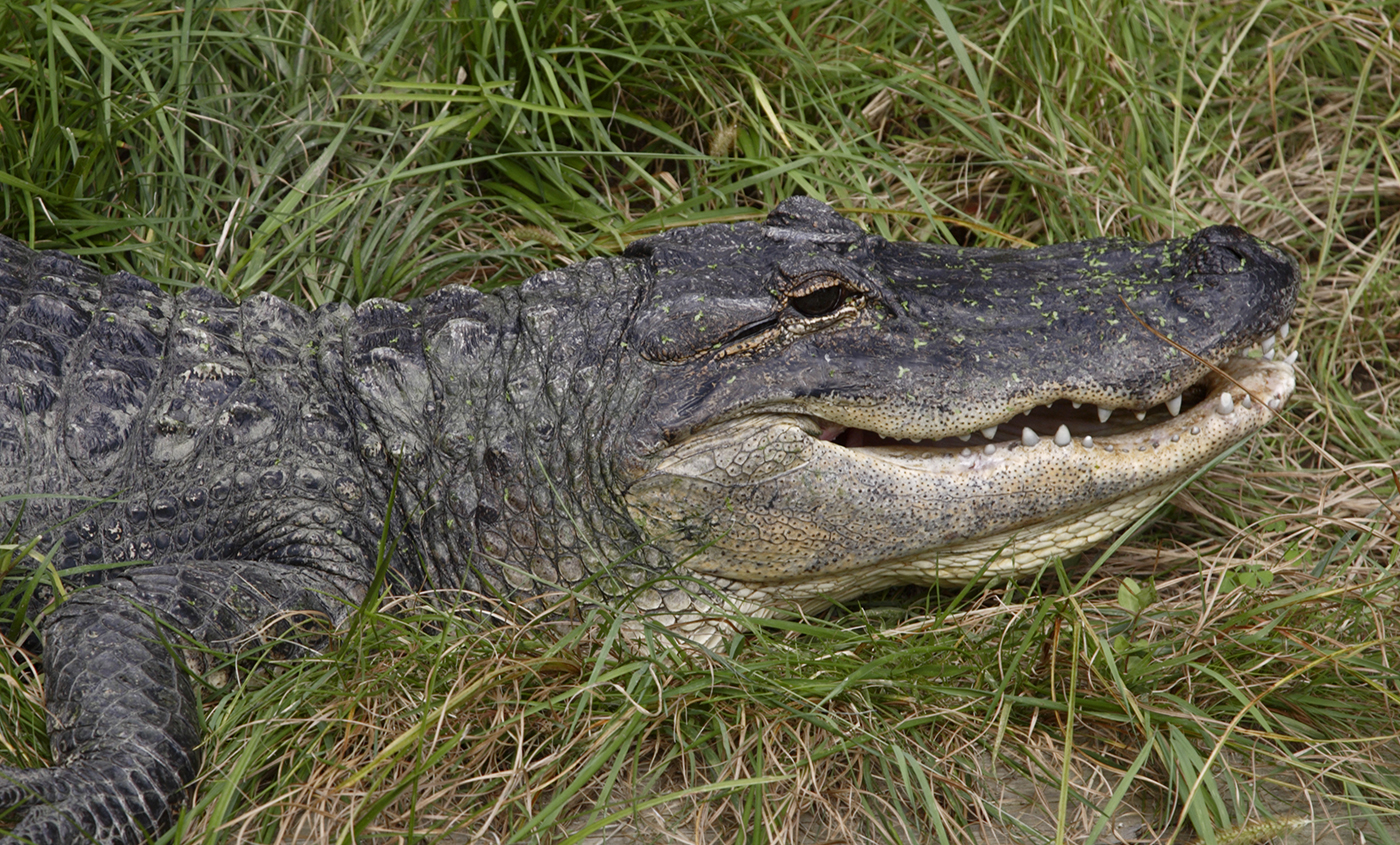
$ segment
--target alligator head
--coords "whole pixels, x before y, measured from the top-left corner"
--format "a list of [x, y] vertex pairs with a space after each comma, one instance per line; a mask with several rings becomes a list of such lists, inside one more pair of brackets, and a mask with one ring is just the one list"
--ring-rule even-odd
[[763, 225], [707, 226], [670, 232], [634, 243], [627, 254], [646, 263], [651, 276], [626, 342], [653, 375], [650, 405], [633, 434], [645, 456], [624, 496], [629, 510], [653, 542], [670, 549], [685, 568], [751, 613], [782, 605], [811, 606], [899, 583], [955, 583], [1020, 575], [1083, 549], [1129, 524], [1169, 495], [1176, 483], [1265, 425], [1295, 387], [1290, 360], [1274, 360], [1274, 334], [1285, 333], [1300, 281], [1295, 264], [1276, 248], [1227, 225], [1155, 244], [1109, 239], [1023, 250], [968, 249], [894, 242], [867, 233], [820, 202], [803, 197], [780, 204]]

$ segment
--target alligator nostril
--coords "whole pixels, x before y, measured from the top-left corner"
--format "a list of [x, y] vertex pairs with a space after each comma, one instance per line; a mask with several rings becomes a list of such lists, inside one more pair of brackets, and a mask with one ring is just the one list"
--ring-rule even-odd
[[1256, 268], [1257, 264], [1263, 256], [1255, 239], [1242, 230], [1233, 226], [1223, 225], [1207, 228], [1197, 233], [1192, 239], [1191, 267], [1195, 272], [1222, 275], [1245, 272]]

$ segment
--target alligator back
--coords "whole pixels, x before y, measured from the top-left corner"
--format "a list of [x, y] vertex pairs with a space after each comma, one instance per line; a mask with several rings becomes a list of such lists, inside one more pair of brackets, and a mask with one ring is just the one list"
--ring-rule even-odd
[[351, 451], [355, 440], [343, 392], [324, 376], [316, 350], [339, 337], [351, 311], [340, 306], [311, 314], [273, 296], [256, 296], [240, 305], [201, 287], [172, 296], [128, 272], [105, 276], [61, 253], [36, 253], [0, 237], [0, 493], [0, 519], [26, 537], [44, 533], [40, 549], [80, 582], [91, 583], [133, 561], [234, 558], [299, 559], [342, 573], [365, 566], [365, 549], [375, 546], [373, 484]]

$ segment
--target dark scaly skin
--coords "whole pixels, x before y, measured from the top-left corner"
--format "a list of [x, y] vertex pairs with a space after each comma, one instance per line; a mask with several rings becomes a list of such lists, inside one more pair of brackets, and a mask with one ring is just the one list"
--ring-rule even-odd
[[[552, 439], [536, 407], [500, 403], [507, 367], [527, 383], [550, 359], [538, 352], [528, 326], [515, 325], [519, 289], [491, 298], [457, 287], [409, 306], [385, 302], [325, 308], [310, 315], [278, 299], [260, 296], [238, 305], [201, 288], [173, 297], [130, 275], [103, 277], [61, 253], [36, 254], [0, 239], [0, 295], [9, 307], [0, 344], [0, 473], [4, 494], [55, 494], [0, 502], [0, 519], [42, 539], [73, 595], [42, 621], [51, 746], [59, 767], [47, 770], [0, 769], [0, 807], [31, 806], [4, 842], [136, 842], [169, 827], [199, 766], [197, 702], [179, 659], [184, 640], [231, 652], [261, 643], [267, 619], [298, 611], [338, 626], [363, 597], [373, 578], [386, 514], [394, 542], [390, 587], [403, 591], [435, 585], [508, 598], [519, 592], [496, 564], [472, 553], [478, 535], [505, 557], [536, 541], [523, 530], [505, 531], [521, 508], [580, 507], [593, 480], [569, 467], [578, 455], [550, 457], [549, 469], [575, 481], [559, 503], [524, 485], [513, 469], [537, 443]], [[440, 368], [430, 373], [424, 338], [432, 336]], [[444, 404], [469, 389], [477, 402]], [[578, 436], [568, 421], [560, 419], [558, 436]], [[575, 386], [589, 373], [571, 366]], [[504, 434], [496, 439], [472, 435], [490, 429]]]
[[[0, 807], [26, 807], [1, 843], [138, 842], [169, 827], [199, 769], [199, 708], [184, 662], [193, 644], [233, 653], [290, 638], [289, 649], [313, 648], [366, 598], [382, 557], [391, 591], [464, 590], [470, 603], [530, 602], [561, 587], [676, 619], [739, 595], [747, 582], [785, 584], [833, 565], [848, 594], [881, 573], [884, 552], [826, 546], [793, 527], [790, 560], [715, 558], [732, 530], [714, 515], [797, 526], [783, 497], [759, 493], [841, 415], [877, 414], [863, 438], [936, 439], [1001, 421], [1015, 408], [1057, 397], [1146, 409], [1178, 393], [1205, 370], [1132, 323], [1123, 302], [1217, 363], [1275, 330], [1289, 315], [1297, 289], [1296, 268], [1275, 250], [1227, 226], [1156, 246], [1106, 240], [1023, 252], [885, 243], [805, 197], [782, 204], [764, 225], [705, 226], [646, 239], [616, 258], [591, 260], [488, 295], [456, 287], [408, 304], [379, 301], [307, 312], [267, 295], [238, 304], [200, 288], [173, 297], [126, 273], [103, 277], [76, 259], [0, 241], [0, 517], [49, 556], [70, 597], [37, 594], [54, 769], [0, 769]], [[778, 421], [752, 456], [740, 450], [725, 483], [673, 476], [676, 454], [729, 456], [734, 423]], [[827, 515], [858, 532], [863, 514], [833, 479]], [[1053, 513], [1053, 501], [1029, 499], [990, 533]], [[895, 503], [937, 526], [940, 502]], [[672, 514], [681, 486], [699, 510]], [[975, 483], [1007, 503], [991, 471]]]
[[45, 620], [45, 674], [51, 748], [62, 767], [46, 770], [0, 769], [0, 806], [36, 805], [9, 834], [19, 842], [81, 842], [88, 833], [101, 842], [139, 842], [169, 826], [199, 768], [201, 729], [196, 695], [175, 651], [184, 637], [232, 652], [257, 639], [256, 625], [289, 607], [325, 619], [343, 618], [345, 605], [336, 603], [334, 583], [297, 567], [213, 561], [195, 568], [166, 565], [143, 567], [105, 581], [102, 589], [78, 593]]

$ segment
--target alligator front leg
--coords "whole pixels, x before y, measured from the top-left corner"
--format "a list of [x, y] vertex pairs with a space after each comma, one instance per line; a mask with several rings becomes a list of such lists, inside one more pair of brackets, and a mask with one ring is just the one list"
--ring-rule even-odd
[[241, 562], [151, 567], [134, 570], [67, 600], [43, 623], [45, 680], [51, 747], [58, 765], [42, 769], [0, 768], [0, 809], [29, 807], [0, 845], [66, 845], [70, 843], [140, 843], [169, 828], [199, 768], [201, 732], [199, 704], [180, 654], [188, 639], [224, 651], [238, 651], [263, 642], [267, 625], [275, 629], [312, 615], [337, 624], [351, 610], [345, 585], [301, 567]]

